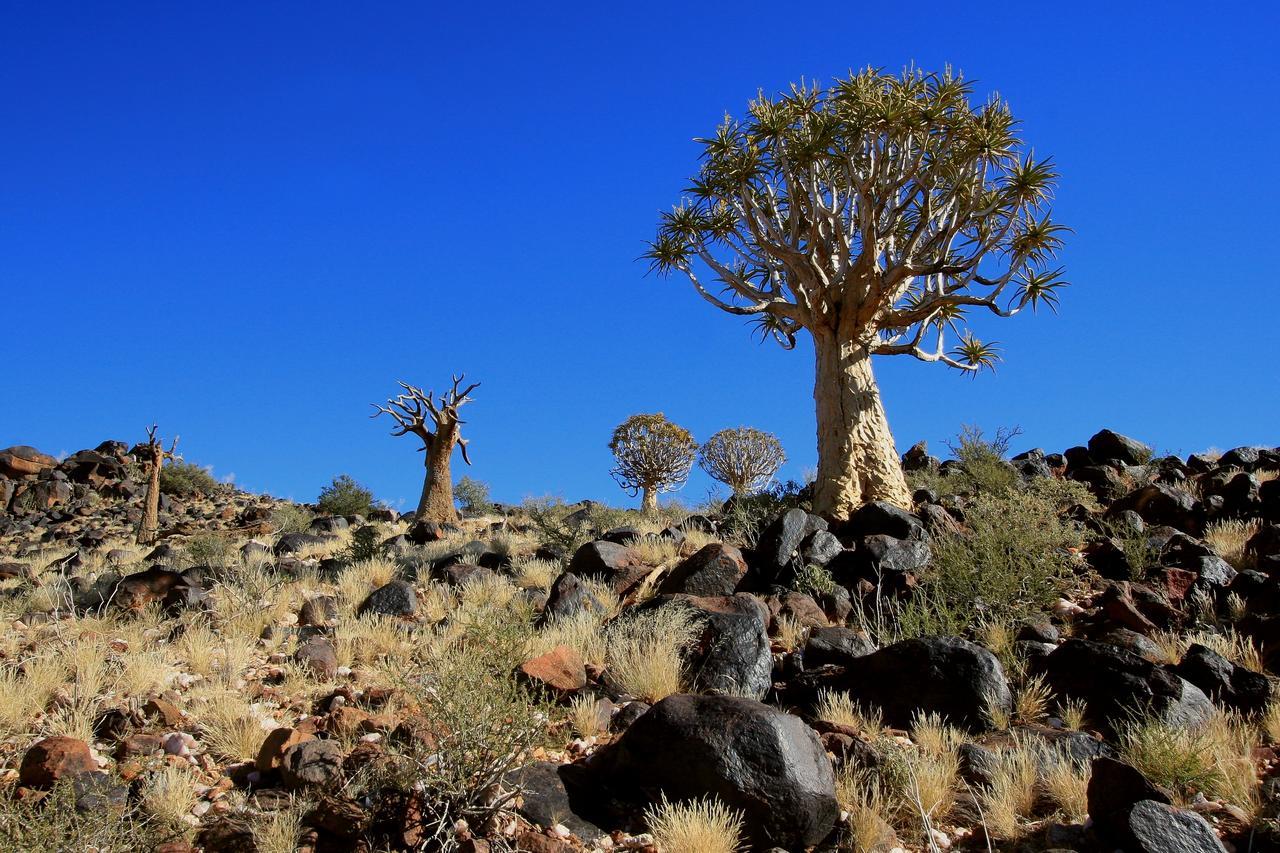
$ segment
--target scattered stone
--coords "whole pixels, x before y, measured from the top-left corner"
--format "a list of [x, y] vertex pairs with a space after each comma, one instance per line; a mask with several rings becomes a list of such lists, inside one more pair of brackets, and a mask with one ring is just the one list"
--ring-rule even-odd
[[707, 545], [675, 566], [658, 586], [658, 594], [686, 594], [698, 596], [726, 596], [733, 595], [746, 575], [748, 568], [740, 549], [720, 542]]
[[322, 787], [337, 779], [342, 771], [343, 751], [335, 741], [312, 739], [291, 745], [283, 752], [279, 768], [281, 780], [286, 788], [295, 790], [310, 787]]
[[417, 610], [417, 600], [415, 591], [412, 585], [403, 580], [394, 580], [371, 592], [358, 609], [358, 615], [376, 615], [394, 617], [402, 617], [413, 616]]
[[541, 684], [557, 692], [573, 692], [586, 686], [587, 678], [584, 663], [579, 653], [568, 646], [559, 645], [547, 653], [526, 661], [519, 668], [520, 674], [531, 681]]
[[88, 744], [81, 740], [66, 736], [54, 736], [42, 739], [30, 747], [23, 756], [19, 771], [19, 780], [22, 785], [33, 788], [48, 788], [60, 779], [77, 774], [95, 772], [99, 769]]

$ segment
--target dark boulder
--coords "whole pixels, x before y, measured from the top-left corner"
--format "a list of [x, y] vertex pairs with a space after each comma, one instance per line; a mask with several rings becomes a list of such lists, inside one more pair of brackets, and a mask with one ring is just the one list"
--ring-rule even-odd
[[557, 620], [572, 618], [582, 611], [589, 611], [600, 614], [604, 613], [605, 607], [587, 588], [579, 577], [569, 572], [561, 574], [551, 586], [546, 603], [538, 620], [538, 625], [543, 626]]
[[1096, 463], [1124, 466], [1146, 464], [1154, 455], [1150, 447], [1136, 440], [1104, 428], [1088, 440], [1088, 454]]
[[876, 646], [865, 632], [845, 627], [821, 627], [810, 630], [803, 652], [805, 667], [811, 667], [833, 664], [844, 666], [852, 659], [870, 654], [876, 651]]
[[1270, 699], [1270, 683], [1266, 677], [1233, 663], [1205, 646], [1197, 643], [1190, 646], [1182, 660], [1172, 671], [1199, 688], [1212, 699], [1227, 707], [1247, 713], [1263, 710]]
[[358, 609], [358, 615], [368, 614], [394, 617], [401, 616], [413, 616], [417, 610], [416, 594], [412, 585], [405, 581], [394, 580], [372, 591]]
[[566, 570], [582, 578], [601, 578], [620, 596], [634, 589], [653, 569], [645, 564], [638, 553], [629, 547], [611, 542], [597, 540], [583, 545], [575, 552]]
[[699, 596], [725, 596], [734, 594], [747, 572], [747, 565], [740, 550], [734, 546], [720, 543], [713, 543], [707, 545], [675, 566], [658, 587], [658, 594], [674, 594], [681, 593]]
[[845, 660], [843, 675], [832, 682], [834, 688], [848, 691], [857, 700], [879, 707], [890, 725], [907, 728], [918, 714], [936, 712], [955, 725], [977, 732], [987, 727], [986, 711], [992, 706], [1012, 710], [1012, 698], [1007, 679], [997, 658], [987, 649], [958, 637], [927, 637], [902, 641], [869, 654]]
[[332, 541], [334, 537], [325, 535], [318, 535], [313, 533], [296, 532], [283, 534], [277, 542], [274, 548], [275, 555], [295, 554], [312, 547], [323, 545]]
[[698, 597], [686, 595], [659, 596], [646, 603], [638, 612], [667, 605], [690, 609], [699, 621], [701, 630], [692, 648], [686, 651], [685, 662], [695, 688], [708, 693], [762, 698], [771, 686], [772, 658], [767, 630], [771, 616], [766, 606], [752, 595], [739, 593], [731, 596], [715, 597]]
[[641, 803], [652, 802], [661, 795], [673, 800], [714, 798], [743, 814], [745, 838], [757, 849], [780, 848], [791, 850], [812, 847], [827, 837], [839, 816], [832, 767], [815, 732], [796, 717], [750, 699], [678, 694], [663, 699], [629, 727], [616, 743], [597, 755], [594, 764], [600, 782]]
[[763, 585], [775, 583], [787, 584], [801, 567], [799, 563], [799, 550], [806, 537], [819, 530], [826, 530], [827, 524], [823, 519], [813, 516], [798, 508], [793, 508], [772, 521], [760, 534], [755, 551], [755, 568]]
[[854, 512], [846, 522], [837, 526], [834, 533], [850, 541], [866, 536], [882, 534], [898, 539], [917, 539], [924, 538], [925, 532], [923, 525], [918, 517], [892, 504], [881, 501], [876, 501], [864, 505]]
[[1212, 703], [1200, 689], [1171, 671], [1148, 661], [1129, 651], [1107, 643], [1074, 638], [1066, 641], [1045, 660], [1045, 672], [1048, 683], [1057, 694], [1086, 701], [1091, 714], [1100, 722], [1112, 726], [1126, 719], [1137, 709], [1157, 715], [1174, 725], [1193, 726], [1205, 722], [1213, 713]]
[[1204, 523], [1204, 510], [1192, 495], [1162, 483], [1152, 483], [1132, 491], [1112, 503], [1108, 510], [1108, 516], [1115, 516], [1126, 510], [1134, 510], [1147, 524], [1167, 525], [1189, 534], [1198, 535], [1202, 532]]
[[581, 840], [589, 841], [608, 834], [607, 826], [610, 822], [596, 795], [596, 787], [588, 772], [582, 767], [570, 764], [561, 765], [547, 761], [536, 761], [508, 775], [506, 784], [513, 789], [518, 788], [521, 793], [517, 812], [532, 823], [547, 830], [561, 824]]

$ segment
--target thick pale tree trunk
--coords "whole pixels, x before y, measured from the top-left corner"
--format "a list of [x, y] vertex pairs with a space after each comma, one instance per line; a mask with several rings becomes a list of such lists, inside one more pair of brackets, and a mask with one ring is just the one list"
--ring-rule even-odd
[[844, 519], [865, 503], [880, 500], [910, 509], [910, 495], [872, 371], [870, 354], [866, 345], [827, 330], [814, 330], [816, 363], [814, 396], [816, 407], [818, 450], [818, 467], [813, 512], [833, 520]]
[[426, 473], [422, 492], [415, 516], [416, 519], [439, 523], [457, 522], [458, 516], [452, 495], [451, 461], [452, 450], [457, 436], [457, 427], [440, 427], [426, 447], [425, 460]]
[[144, 500], [144, 507], [143, 518], [140, 524], [136, 540], [138, 544], [148, 545], [155, 543], [158, 533], [158, 513], [160, 490], [160, 474], [163, 458], [152, 460], [149, 466], [148, 484]]
[[645, 487], [642, 491], [642, 499], [641, 510], [646, 513], [657, 511], [657, 491], [652, 487]]

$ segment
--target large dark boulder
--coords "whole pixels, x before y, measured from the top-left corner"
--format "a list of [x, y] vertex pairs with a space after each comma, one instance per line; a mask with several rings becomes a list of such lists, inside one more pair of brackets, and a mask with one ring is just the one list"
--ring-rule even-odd
[[1204, 524], [1204, 510], [1192, 495], [1163, 483], [1152, 483], [1134, 490], [1114, 501], [1108, 509], [1108, 516], [1116, 516], [1127, 510], [1135, 511], [1147, 524], [1170, 526], [1183, 532], [1198, 536], [1202, 532]]
[[1267, 705], [1271, 694], [1269, 681], [1265, 676], [1233, 663], [1205, 646], [1198, 643], [1191, 645], [1181, 661], [1172, 671], [1199, 688], [1212, 699], [1230, 708], [1249, 713], [1262, 710]]
[[358, 616], [367, 614], [394, 617], [415, 615], [417, 608], [416, 594], [412, 585], [405, 581], [394, 580], [372, 591], [358, 609]]
[[1154, 456], [1150, 447], [1136, 440], [1104, 428], [1088, 440], [1089, 455], [1096, 463], [1124, 466], [1144, 464]]
[[796, 850], [815, 846], [830, 833], [839, 815], [832, 768], [816, 734], [798, 718], [750, 699], [678, 694], [663, 699], [630, 726], [615, 744], [598, 754], [594, 765], [600, 782], [641, 803], [651, 803], [664, 795], [671, 800], [714, 798], [743, 814], [745, 836], [754, 848]]
[[740, 550], [732, 545], [712, 542], [676, 565], [658, 587], [658, 594], [675, 594], [680, 593], [699, 596], [727, 596], [734, 594], [747, 572], [747, 565]]
[[595, 793], [595, 786], [584, 768], [571, 764], [561, 765], [546, 761], [537, 761], [511, 773], [507, 778], [507, 786], [521, 790], [517, 812], [535, 825], [549, 829], [561, 824], [581, 840], [590, 841], [607, 834], [609, 821]]
[[1012, 698], [1007, 679], [997, 658], [987, 649], [958, 637], [928, 637], [901, 641], [869, 654], [847, 659], [843, 676], [833, 681], [831, 686], [849, 692], [856, 700], [880, 707], [888, 724], [907, 728], [918, 714], [936, 712], [955, 725], [975, 731], [987, 728], [986, 712], [991, 705], [1011, 710]]
[[924, 538], [925, 532], [923, 525], [919, 518], [895, 505], [882, 501], [874, 501], [861, 507], [853, 513], [847, 521], [837, 527], [835, 531], [838, 535], [849, 540], [855, 540], [865, 536], [882, 534], [899, 539], [917, 539]]
[[1067, 640], [1045, 659], [1045, 676], [1055, 693], [1085, 701], [1091, 714], [1100, 722], [1112, 726], [1127, 719], [1136, 711], [1144, 711], [1160, 716], [1174, 725], [1193, 726], [1206, 722], [1213, 713], [1212, 703], [1200, 689], [1168, 669], [1145, 660], [1134, 653], [1107, 643], [1074, 638]]
[[1088, 811], [1096, 832], [1104, 841], [1114, 839], [1123, 833], [1123, 826], [1129, 812], [1137, 802], [1154, 801], [1167, 804], [1171, 801], [1168, 793], [1155, 786], [1133, 766], [1111, 757], [1100, 757], [1092, 760], [1087, 792]]
[[566, 570], [582, 578], [600, 578], [619, 594], [624, 595], [640, 583], [653, 569], [645, 564], [637, 552], [626, 546], [601, 540], [583, 544], [574, 554]]
[[646, 603], [640, 612], [666, 605], [688, 609], [695, 615], [701, 627], [700, 633], [691, 649], [686, 651], [685, 662], [695, 688], [702, 692], [762, 698], [771, 686], [772, 656], [767, 632], [770, 619], [768, 608], [758, 599], [746, 592], [729, 596], [703, 597], [684, 595], [659, 596]]
[[828, 528], [826, 521], [794, 507], [775, 519], [761, 531], [754, 554], [755, 560], [754, 566], [763, 585], [775, 583], [787, 584], [800, 568], [799, 551], [803, 542], [811, 533]]
[[333, 541], [334, 537], [332, 536], [301, 532], [283, 534], [278, 540], [274, 548], [275, 555], [293, 554], [298, 553], [308, 548], [321, 545]]
[[550, 587], [546, 604], [538, 620], [538, 625], [542, 626], [558, 620], [571, 618], [584, 611], [603, 614], [605, 610], [604, 606], [590, 591], [578, 576], [568, 572], [563, 572]]

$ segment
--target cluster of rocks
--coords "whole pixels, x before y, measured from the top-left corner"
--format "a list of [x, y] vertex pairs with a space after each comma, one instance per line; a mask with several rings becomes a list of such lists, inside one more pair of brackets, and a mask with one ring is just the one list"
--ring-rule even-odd
[[[528, 826], [516, 837], [519, 849], [566, 853], [605, 837], [616, 850], [633, 843], [645, 808], [663, 800], [715, 798], [741, 813], [751, 850], [831, 849], [842, 840], [835, 779], [841, 767], [875, 772], [884, 760], [867, 734], [814, 716], [821, 695], [835, 690], [881, 712], [888, 726], [906, 730], [919, 715], [935, 713], [969, 733], [962, 750], [962, 773], [976, 789], [990, 783], [996, 753], [1011, 733], [989, 733], [991, 713], [1014, 710], [1012, 676], [974, 636], [921, 637], [880, 646], [850, 619], [883, 599], [916, 596], [938, 536], [965, 535], [965, 496], [921, 491], [913, 512], [874, 502], [837, 525], [794, 507], [765, 524], [751, 549], [716, 540], [697, 548], [688, 541], [694, 531], [715, 540], [718, 519], [697, 515], [653, 535], [629, 527], [603, 531], [568, 555], [540, 549], [537, 556], [562, 560], [563, 570], [547, 590], [527, 590], [540, 628], [586, 611], [605, 612], [587, 580], [605, 583], [624, 603], [623, 616], [638, 617], [663, 607], [687, 610], [699, 628], [684, 656], [693, 691], [649, 704], [624, 694], [565, 645], [526, 661], [512, 676], [539, 685], [562, 704], [584, 694], [597, 697], [607, 735], [575, 752], [528, 763], [504, 780], [522, 793], [513, 804]], [[1138, 707], [1185, 728], [1202, 724], [1220, 707], [1252, 715], [1272, 701], [1271, 681], [1196, 643], [1175, 663], [1151, 639], [1157, 632], [1192, 630], [1202, 604], [1240, 611], [1236, 628], [1259, 645], [1270, 673], [1280, 662], [1280, 481], [1264, 474], [1280, 468], [1280, 450], [1239, 448], [1219, 457], [1158, 458], [1134, 440], [1103, 430], [1084, 446], [1054, 455], [1032, 450], [1008, 462], [1020, 477], [1066, 477], [1086, 485], [1103, 508], [1070, 507], [1065, 513], [1088, 533], [1078, 566], [1088, 594], [1018, 628], [1016, 650], [1058, 699], [1086, 702], [1095, 732], [1070, 731], [1060, 719], [1018, 726], [1012, 735], [1055, 745], [1092, 767], [1088, 824], [1053, 828], [1049, 846], [1077, 849], [1224, 851], [1219, 835], [1248, 834], [1227, 809], [1185, 809], [1116, 755], [1114, 730]], [[256, 760], [227, 768], [227, 784], [261, 790], [308, 791], [318, 803], [304, 822], [314, 849], [354, 849], [371, 834], [394, 849], [412, 848], [423, 841], [411, 795], [390, 812], [343, 796], [340, 782], [380, 758], [381, 746], [371, 740], [346, 751], [351, 734], [432, 740], [436, 735], [424, 719], [390, 714], [390, 692], [338, 689], [320, 698], [305, 722], [272, 731]], [[481, 536], [427, 562], [413, 548], [460, 535], [462, 530], [423, 522], [375, 543], [386, 553], [402, 555], [403, 576], [371, 592], [358, 611], [412, 622], [420, 612], [419, 583], [429, 580], [457, 587], [513, 573], [512, 554]], [[217, 566], [171, 571], [163, 544], [147, 557], [148, 568], [82, 589], [82, 603], [133, 609], [156, 601], [172, 612], [204, 606]], [[130, 480], [82, 473], [97, 457], [46, 465], [21, 448], [0, 454], [14, 482], [28, 492], [43, 483], [68, 483], [71, 500], [7, 517], [6, 523], [58, 528], [74, 516], [91, 530], [95, 503], [86, 499]], [[30, 747], [19, 770], [21, 784], [39, 790], [66, 776], [82, 780], [86, 797], [123, 797], [85, 744], [51, 737]], [[155, 703], [100, 726], [118, 725], [117, 762], [191, 749], [179, 710]], [[299, 604], [291, 634], [293, 660], [321, 679], [339, 676], [332, 627], [341, 619], [336, 598], [317, 595]], [[242, 546], [287, 573], [307, 550], [366, 519], [317, 518], [309, 531]], [[1203, 541], [1208, 525], [1228, 519], [1255, 523], [1247, 547], [1250, 569], [1232, 566]], [[230, 816], [208, 816], [197, 839], [205, 850], [246, 849], [247, 830]], [[635, 546], [647, 534], [673, 542], [681, 556], [670, 565], [652, 566]], [[903, 461], [908, 468], [955, 469], [914, 448]], [[800, 646], [788, 649], [777, 642], [783, 622], [807, 629]], [[224, 520], [251, 534], [258, 510], [248, 505]], [[832, 583], [820, 590], [796, 582], [816, 566]], [[92, 452], [127, 468], [127, 452], [104, 445]], [[478, 834], [463, 849], [489, 849]]]
[[[111, 439], [60, 460], [29, 446], [14, 446], [0, 451], [0, 554], [19, 559], [49, 547], [75, 546], [94, 550], [110, 539], [127, 539], [134, 534], [142, 518], [146, 474], [139, 463], [138, 448]], [[246, 537], [273, 533], [271, 518], [275, 508], [288, 502], [239, 491], [229, 484], [219, 484], [207, 494], [200, 493], [181, 498], [162, 493], [160, 497], [161, 537], [189, 535], [209, 530], [233, 532]]]

